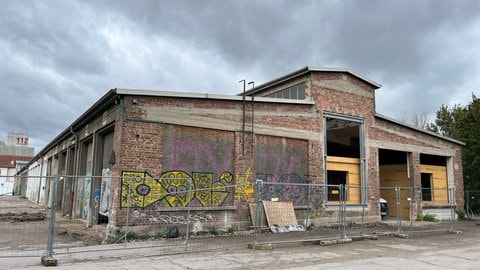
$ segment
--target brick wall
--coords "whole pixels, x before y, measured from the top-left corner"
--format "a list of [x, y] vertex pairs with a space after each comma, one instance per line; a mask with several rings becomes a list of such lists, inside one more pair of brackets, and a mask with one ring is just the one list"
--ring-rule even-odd
[[[364, 119], [366, 140], [367, 182], [370, 186], [379, 186], [378, 159], [378, 147], [396, 147], [411, 153], [411, 146], [420, 146], [424, 150], [432, 151], [446, 149], [452, 152], [453, 162], [457, 168], [453, 175], [458, 186], [457, 193], [461, 195], [461, 164], [460, 147], [456, 144], [403, 127], [374, 117], [374, 92], [376, 87], [353, 76], [340, 73], [318, 73], [310, 77], [315, 80], [307, 83], [307, 95], [315, 101], [315, 105], [265, 102], [260, 97], [255, 100], [253, 132], [242, 132], [243, 117], [242, 100], [198, 99], [192, 98], [143, 96], [125, 97], [124, 118], [117, 123], [115, 147], [117, 152], [116, 175], [123, 171], [147, 171], [152, 177], [157, 178], [167, 171], [183, 171], [192, 176], [194, 172], [212, 173], [212, 181], [224, 186], [231, 184], [220, 178], [223, 172], [229, 172], [237, 183], [244, 184], [241, 188], [229, 190], [226, 198], [217, 207], [206, 209], [217, 216], [229, 217], [228, 224], [219, 222], [221, 226], [227, 227], [234, 223], [247, 227], [250, 222], [249, 203], [253, 202], [253, 195], [249, 192], [252, 188], [258, 173], [271, 173], [279, 177], [286, 173], [294, 173], [302, 176], [309, 175], [315, 183], [324, 183], [323, 152], [323, 116], [325, 112], [332, 113]], [[369, 188], [368, 202], [375, 210], [379, 191], [375, 188]], [[113, 202], [117, 204], [121, 198], [119, 181], [111, 187], [116, 190]], [[277, 152], [278, 163], [269, 162], [263, 152]], [[117, 206], [117, 221], [121, 223], [127, 211]], [[132, 103], [133, 98], [138, 99], [136, 104]], [[284, 82], [288, 85], [294, 82]]]

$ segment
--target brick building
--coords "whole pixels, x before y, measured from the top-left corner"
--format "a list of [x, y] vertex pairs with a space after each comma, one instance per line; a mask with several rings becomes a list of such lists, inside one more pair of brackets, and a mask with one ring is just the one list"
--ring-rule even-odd
[[0, 141], [0, 196], [15, 194], [14, 183], [14, 179], [16, 174], [21, 168], [27, 164], [34, 155], [34, 148], [28, 146], [28, 135], [24, 133], [8, 133], [6, 142]]
[[[206, 215], [215, 214], [218, 228], [235, 226], [246, 229], [252, 224], [248, 204], [254, 200], [253, 185], [257, 179], [276, 182], [305, 183], [318, 183], [353, 186], [346, 191], [347, 207], [354, 209], [360, 205], [367, 207], [372, 218], [380, 219], [378, 205], [380, 196], [394, 203], [396, 195], [394, 187], [414, 187], [423, 192], [411, 194], [400, 190], [400, 200], [405, 201], [412, 199], [419, 202], [413, 211], [406, 202], [404, 209], [392, 209], [390, 214], [408, 218], [426, 209], [441, 216], [449, 216], [449, 204], [463, 205], [463, 181], [462, 177], [461, 142], [404, 124], [375, 112], [375, 92], [381, 85], [344, 69], [326, 69], [306, 67], [236, 95], [223, 95], [123, 89], [112, 89], [45, 147], [21, 174], [51, 176], [57, 174], [66, 176], [59, 179], [57, 205], [64, 215], [84, 219], [89, 226], [105, 221], [113, 227], [125, 224], [125, 218], [152, 217], [159, 215], [183, 215], [187, 209]], [[308, 203], [306, 190], [272, 190], [271, 197], [279, 196], [299, 207]], [[42, 204], [51, 204], [48, 194], [51, 187], [49, 180], [39, 184], [45, 187], [29, 189], [30, 183], [21, 183], [23, 193], [30, 198], [39, 198], [38, 192], [44, 192]], [[339, 204], [339, 190], [330, 186], [324, 191], [321, 208]], [[455, 188], [455, 194], [448, 193], [448, 188]], [[148, 225], [147, 221], [139, 221], [138, 225]], [[188, 192], [193, 185], [196, 191]]]

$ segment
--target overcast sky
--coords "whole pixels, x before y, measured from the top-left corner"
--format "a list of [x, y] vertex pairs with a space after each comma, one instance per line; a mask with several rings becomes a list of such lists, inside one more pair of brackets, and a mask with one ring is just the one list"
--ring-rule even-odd
[[382, 85], [376, 92], [377, 112], [393, 118], [413, 114], [429, 114], [432, 120], [441, 105], [469, 104], [473, 93], [480, 96], [480, 0], [417, 0], [413, 1], [381, 0], [250, 1], [246, 0], [136, 1], [80, 1], [48, 0], [38, 1], [0, 0], [0, 140], [5, 141], [8, 132], [27, 132], [36, 153], [66, 128], [112, 87], [227, 94], [238, 94], [244, 89], [238, 80], [254, 81], [258, 85], [307, 66], [346, 68]]

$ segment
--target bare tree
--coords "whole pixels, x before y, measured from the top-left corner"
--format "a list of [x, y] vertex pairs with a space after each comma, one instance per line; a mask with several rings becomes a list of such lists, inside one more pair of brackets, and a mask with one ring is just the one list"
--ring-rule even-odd
[[413, 126], [420, 129], [430, 129], [430, 125], [431, 125], [429, 116], [426, 112], [416, 113], [412, 113], [410, 117], [406, 114], [407, 113], [401, 112], [397, 117], [398, 120], [405, 123]]
[[427, 129], [430, 123], [430, 120], [427, 113], [423, 112], [422, 113], [414, 114], [413, 113], [412, 120], [412, 125], [418, 128], [423, 129]]

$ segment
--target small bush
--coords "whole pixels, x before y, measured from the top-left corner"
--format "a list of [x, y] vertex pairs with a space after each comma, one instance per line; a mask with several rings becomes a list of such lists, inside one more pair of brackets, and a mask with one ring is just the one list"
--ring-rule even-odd
[[456, 211], [457, 216], [459, 220], [466, 220], [467, 218], [465, 210], [462, 208], [457, 208]]
[[208, 233], [211, 235], [215, 236], [219, 234], [219, 231], [214, 227], [213, 227], [209, 229]]
[[237, 229], [234, 227], [228, 227], [227, 230], [227, 234], [234, 234]]
[[423, 215], [421, 214], [417, 214], [417, 219], [415, 220], [420, 221], [425, 221], [434, 222], [438, 221], [435, 215], [433, 214], [427, 214]]

